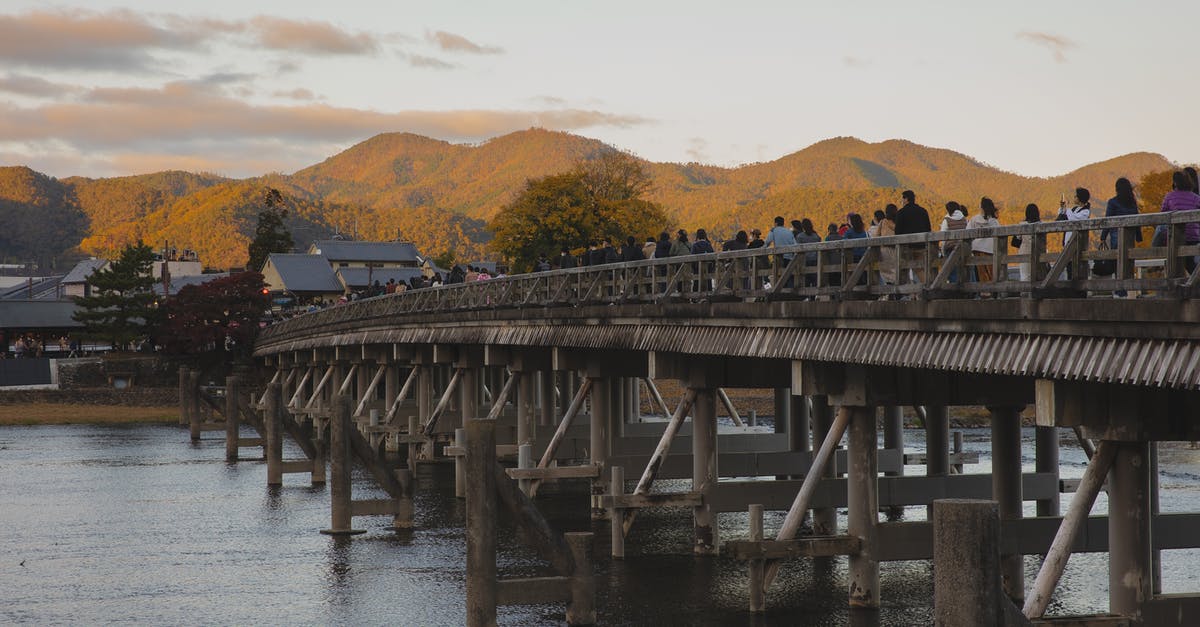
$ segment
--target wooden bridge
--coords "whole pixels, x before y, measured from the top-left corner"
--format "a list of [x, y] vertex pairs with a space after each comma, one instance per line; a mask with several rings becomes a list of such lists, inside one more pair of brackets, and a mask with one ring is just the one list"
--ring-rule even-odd
[[[1004, 591], [1030, 619], [1040, 620], [1071, 551], [1108, 551], [1111, 563], [1109, 616], [1091, 623], [1197, 624], [1200, 620], [1200, 595], [1161, 595], [1157, 551], [1200, 546], [1200, 514], [1157, 514], [1156, 442], [1200, 440], [1200, 305], [1193, 259], [1200, 247], [1184, 240], [1184, 224], [1200, 220], [1193, 212], [866, 239], [692, 256], [529, 274], [379, 297], [303, 315], [266, 329], [255, 348], [272, 383], [253, 402], [283, 416], [321, 464], [336, 396], [347, 395], [363, 453], [399, 452], [408, 464], [457, 459], [460, 495], [473, 489], [466, 472], [467, 428], [486, 420], [498, 441], [494, 453], [517, 462], [504, 476], [532, 498], [546, 481], [585, 480], [591, 484], [593, 518], [611, 520], [611, 554], [622, 557], [625, 537], [642, 507], [690, 507], [697, 555], [726, 552], [750, 562], [749, 605], [758, 612], [783, 557], [848, 555], [851, 606], [879, 607], [879, 561], [933, 558], [933, 522], [879, 522], [878, 511], [951, 497], [992, 499], [998, 503], [1001, 534], [997, 550]], [[971, 457], [951, 454], [948, 408], [953, 406], [986, 406], [992, 421], [992, 476], [955, 473]], [[1059, 509], [1058, 428], [1073, 429], [1092, 460], [1065, 515]], [[742, 427], [725, 389], [773, 389], [775, 434]], [[901, 409], [914, 406], [925, 419], [928, 451], [921, 459], [904, 453]], [[1027, 405], [1037, 408], [1036, 472], [1021, 473], [1020, 414]], [[721, 540], [715, 514], [724, 511], [751, 511], [750, 527], [741, 538]], [[766, 540], [761, 508], [789, 511], [773, 540]], [[1047, 555], [1036, 582], [1025, 585], [1021, 555]], [[691, 491], [656, 493], [656, 479], [692, 478]], [[1135, 247], [1136, 233], [1164, 228], [1166, 246]], [[995, 257], [970, 256], [970, 239], [994, 238]], [[1107, 478], [1109, 516], [1087, 516]], [[678, 380], [682, 399], [662, 399], [655, 382]], [[1006, 254], [1014, 234], [1032, 241], [1028, 255]], [[993, 281], [976, 281], [972, 269], [990, 264]], [[1117, 246], [1097, 251], [1095, 242], [1114, 231]], [[661, 415], [647, 416], [639, 400], [644, 391]], [[925, 465], [923, 476], [904, 476], [906, 463]], [[718, 404], [735, 420], [718, 429]], [[1022, 517], [1027, 501], [1037, 502], [1037, 517]], [[1092, 272], [1097, 261], [1114, 268], [1106, 277]], [[799, 535], [804, 518], [811, 517], [813, 535]], [[843, 525], [837, 507], [849, 508]]]

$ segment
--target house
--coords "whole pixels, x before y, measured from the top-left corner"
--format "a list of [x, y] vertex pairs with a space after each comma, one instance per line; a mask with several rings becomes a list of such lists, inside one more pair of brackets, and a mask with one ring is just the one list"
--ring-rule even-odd
[[77, 263], [60, 281], [61, 294], [63, 298], [91, 296], [91, 289], [87, 279], [95, 272], [106, 266], [109, 262], [104, 259], [91, 258]]
[[423, 276], [422, 268], [417, 267], [411, 268], [383, 268], [347, 267], [338, 269], [337, 274], [340, 281], [347, 291], [359, 291], [364, 290], [377, 281], [383, 286], [390, 280], [394, 279], [396, 283], [402, 283], [408, 286], [413, 278]]
[[345, 288], [327, 259], [321, 254], [271, 253], [261, 271], [267, 286], [272, 292], [281, 293], [288, 292], [300, 299], [327, 298], [335, 298], [345, 293]]
[[422, 259], [414, 243], [401, 241], [381, 242], [349, 241], [343, 240], [316, 240], [308, 248], [308, 255], [319, 255], [327, 260], [332, 269], [352, 267], [395, 268], [416, 268], [420, 266]]

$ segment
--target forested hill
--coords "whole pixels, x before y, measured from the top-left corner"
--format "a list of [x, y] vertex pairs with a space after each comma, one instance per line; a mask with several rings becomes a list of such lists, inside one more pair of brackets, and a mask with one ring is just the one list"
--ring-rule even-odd
[[[175, 172], [102, 179], [54, 179], [22, 167], [0, 168], [0, 254], [5, 260], [52, 259], [77, 246], [86, 254], [106, 255], [139, 238], [156, 247], [166, 240], [178, 248], [194, 248], [213, 267], [241, 266], [265, 186], [280, 189], [287, 200], [290, 224], [299, 244], [340, 231], [374, 239], [411, 238], [427, 253], [456, 252], [460, 258], [484, 256], [485, 222], [531, 178], [559, 172], [611, 148], [598, 141], [566, 133], [532, 129], [498, 137], [478, 145], [459, 145], [406, 133], [383, 133], [291, 175], [273, 174], [239, 181], [209, 174]], [[1115, 178], [1125, 176], [1136, 182], [1145, 174], [1173, 167], [1161, 154], [1135, 153], [1096, 163], [1054, 178], [1025, 177], [1001, 171], [959, 153], [898, 140], [870, 143], [850, 137], [823, 141], [773, 161], [729, 168], [697, 164], [645, 163], [655, 183], [649, 198], [663, 205], [676, 224], [663, 226], [704, 227], [724, 237], [735, 229], [767, 225], [771, 216], [810, 217], [819, 224], [842, 221], [847, 211], [869, 212], [897, 199], [901, 189], [912, 188], [933, 214], [948, 199], [974, 206], [984, 194], [998, 201], [1003, 222], [1019, 221], [1026, 203], [1036, 202], [1048, 213], [1057, 207], [1059, 196], [1079, 186], [1091, 188], [1098, 198], [1109, 198]]]

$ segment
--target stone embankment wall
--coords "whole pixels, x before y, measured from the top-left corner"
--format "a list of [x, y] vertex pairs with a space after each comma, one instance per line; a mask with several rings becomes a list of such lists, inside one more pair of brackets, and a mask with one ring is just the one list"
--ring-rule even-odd
[[169, 407], [178, 405], [178, 388], [135, 388], [123, 390], [117, 390], [110, 387], [82, 387], [77, 388], [54, 390], [38, 390], [0, 391], [0, 405], [39, 403], [82, 405], [101, 405], [135, 407]]

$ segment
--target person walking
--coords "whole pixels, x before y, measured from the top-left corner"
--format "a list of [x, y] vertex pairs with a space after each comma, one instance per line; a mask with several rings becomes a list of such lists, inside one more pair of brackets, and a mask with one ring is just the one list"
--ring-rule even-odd
[[[994, 239], [991, 234], [971, 239], [972, 255], [978, 260], [984, 263], [975, 266], [979, 283], [991, 283], [995, 280], [993, 264], [995, 251]], [[980, 213], [971, 217], [967, 224], [966, 229], [988, 229], [1000, 226], [998, 219], [998, 211], [991, 199], [983, 196], [980, 201]], [[990, 293], [983, 293], [982, 296], [989, 297]]]

